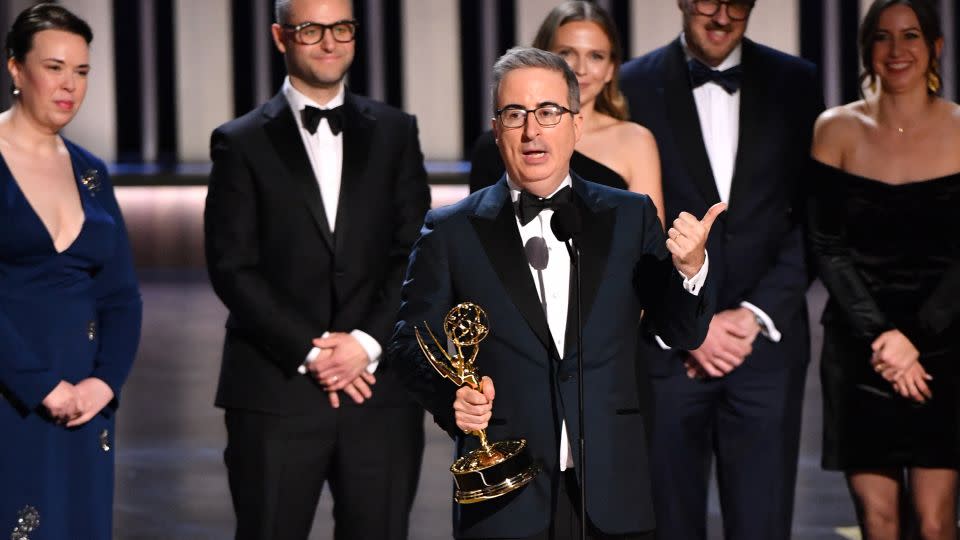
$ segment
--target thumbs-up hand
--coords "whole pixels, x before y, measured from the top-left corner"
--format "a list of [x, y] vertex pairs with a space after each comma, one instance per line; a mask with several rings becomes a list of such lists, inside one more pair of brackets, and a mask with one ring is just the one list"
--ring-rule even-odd
[[727, 204], [720, 202], [710, 207], [701, 221], [691, 214], [686, 212], [681, 212], [667, 232], [666, 246], [671, 253], [674, 265], [681, 274], [688, 278], [695, 276], [700, 270], [705, 260], [705, 245], [710, 231], [717, 217], [727, 209]]

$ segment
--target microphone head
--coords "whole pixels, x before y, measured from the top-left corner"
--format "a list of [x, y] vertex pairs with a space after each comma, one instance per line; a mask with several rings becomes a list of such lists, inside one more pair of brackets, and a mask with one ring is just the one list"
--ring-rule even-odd
[[572, 238], [574, 238], [582, 231], [582, 220], [578, 209], [572, 204], [563, 204], [557, 206], [554, 211], [551, 221], [551, 228], [556, 238], [562, 242], [566, 242]]

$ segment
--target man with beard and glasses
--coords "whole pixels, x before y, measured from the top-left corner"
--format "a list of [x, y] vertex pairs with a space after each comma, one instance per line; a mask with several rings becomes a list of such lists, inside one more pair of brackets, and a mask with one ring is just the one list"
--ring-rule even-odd
[[205, 212], [206, 260], [213, 288], [229, 310], [216, 405], [226, 410], [227, 446], [224, 455], [237, 523], [236, 539], [303, 540], [308, 537], [322, 488], [328, 482], [334, 499], [335, 539], [405, 539], [423, 451], [423, 413], [392, 374], [376, 367], [391, 334], [408, 255], [429, 205], [429, 192], [414, 117], [348, 91], [343, 80], [354, 58], [357, 23], [349, 0], [276, 0], [272, 34], [277, 49], [283, 54], [288, 75], [280, 91], [268, 103], [214, 130], [211, 142], [212, 168]]
[[719, 218], [709, 237], [710, 270], [717, 286], [717, 310], [704, 343], [694, 351], [675, 348], [651, 331], [646, 333], [643, 348], [651, 369], [655, 408], [652, 448], [654, 494], [659, 539], [696, 540], [706, 538], [706, 509], [711, 461], [715, 458], [725, 538], [777, 540], [790, 538], [804, 380], [809, 357], [809, 339], [805, 293], [809, 280], [804, 250], [801, 174], [809, 152], [813, 123], [824, 106], [815, 68], [812, 64], [743, 38], [755, 2], [751, 0], [678, 0], [684, 30], [674, 42], [623, 65], [620, 85], [630, 104], [631, 119], [650, 129], [658, 141], [662, 164], [667, 225], [683, 210], [698, 214], [718, 201], [729, 202], [729, 211]]

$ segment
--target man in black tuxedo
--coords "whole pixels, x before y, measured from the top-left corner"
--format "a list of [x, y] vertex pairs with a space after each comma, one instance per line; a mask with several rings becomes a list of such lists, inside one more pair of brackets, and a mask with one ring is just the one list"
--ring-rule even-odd
[[264, 105], [214, 131], [211, 141], [212, 168], [205, 212], [206, 261], [214, 289], [230, 311], [215, 405], [224, 408], [228, 439], [225, 458], [237, 522], [237, 539], [306, 539], [324, 482], [328, 481], [333, 495], [336, 539], [406, 539], [409, 512], [416, 489], [423, 446], [422, 411], [391, 374], [376, 369], [394, 323], [406, 260], [430, 202], [415, 118], [395, 109], [346, 91], [343, 79], [353, 59], [356, 27], [349, 0], [277, 0], [273, 38], [286, 63], [288, 75], [280, 92]]
[[[528, 485], [494, 500], [454, 508], [454, 533], [457, 538], [512, 538], [561, 539], [578, 537], [579, 463], [578, 436], [576, 314], [571, 288], [571, 262], [567, 247], [552, 233], [551, 222], [557, 204], [573, 205], [583, 224], [577, 238], [581, 253], [586, 446], [587, 510], [591, 538], [648, 538], [654, 526], [642, 407], [646, 400], [635, 384], [637, 330], [642, 310], [669, 342], [692, 349], [703, 340], [711, 313], [704, 245], [709, 228], [724, 206], [719, 204], [707, 212], [703, 221], [684, 213], [665, 238], [653, 203], [645, 196], [588, 182], [569, 171], [569, 161], [582, 129], [577, 78], [560, 56], [538, 49], [514, 48], [494, 65], [494, 132], [507, 172], [498, 182], [449, 207], [430, 212], [410, 259], [397, 327], [388, 357], [390, 366], [454, 440], [458, 456], [478, 446], [476, 437], [464, 437], [464, 430], [487, 428], [490, 441], [526, 438], [531, 456], [544, 468]], [[442, 337], [443, 319], [450, 307], [469, 300], [488, 312], [491, 335], [480, 344], [477, 366], [484, 375], [483, 394], [466, 386], [459, 390], [435, 373], [420, 351], [413, 331], [417, 324]]]
[[809, 280], [804, 254], [802, 173], [810, 145], [813, 124], [824, 103], [813, 65], [743, 38], [754, 0], [678, 0], [684, 31], [674, 42], [623, 65], [620, 85], [629, 102], [632, 119], [652, 130], [659, 144], [668, 224], [682, 210], [699, 212], [718, 201], [729, 202], [729, 209], [713, 229], [708, 242], [711, 277], [716, 279], [719, 303], [706, 340], [700, 348], [666, 347], [651, 328], [643, 347], [651, 368], [656, 411], [653, 433], [654, 493], [659, 539], [694, 540], [706, 538], [707, 487], [711, 460], [715, 455], [725, 534], [727, 539], [785, 539], [790, 537], [804, 379], [810, 355], [805, 293]]

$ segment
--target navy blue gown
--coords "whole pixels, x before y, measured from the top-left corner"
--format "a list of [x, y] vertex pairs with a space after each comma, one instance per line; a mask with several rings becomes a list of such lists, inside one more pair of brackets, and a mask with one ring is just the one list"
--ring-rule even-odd
[[[0, 526], [0, 537], [19, 539], [105, 539], [111, 536], [114, 452], [114, 416], [123, 383], [131, 367], [139, 339], [142, 307], [126, 232], [104, 163], [83, 149], [65, 140], [72, 162], [85, 220], [77, 239], [62, 252], [58, 253], [48, 232], [26, 198], [0, 155], [0, 394]], [[69, 429], [51, 420], [41, 402], [61, 380], [76, 384], [87, 377], [96, 377], [108, 384], [117, 397], [87, 424]]]

